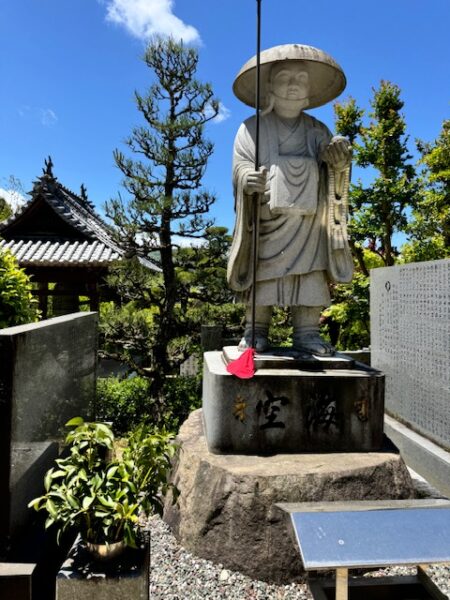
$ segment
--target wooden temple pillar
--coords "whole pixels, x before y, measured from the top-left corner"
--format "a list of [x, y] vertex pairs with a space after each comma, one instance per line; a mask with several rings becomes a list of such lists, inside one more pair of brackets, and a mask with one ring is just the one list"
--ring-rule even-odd
[[99, 312], [99, 290], [97, 282], [89, 282], [87, 286], [89, 301], [90, 311], [94, 311]]
[[41, 313], [41, 319], [47, 319], [48, 315], [48, 292], [49, 290], [47, 281], [43, 281], [38, 283], [38, 306]]

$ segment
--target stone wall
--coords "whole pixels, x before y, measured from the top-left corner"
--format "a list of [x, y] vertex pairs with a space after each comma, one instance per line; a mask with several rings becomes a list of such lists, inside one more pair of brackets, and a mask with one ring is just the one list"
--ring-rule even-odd
[[387, 412], [445, 448], [450, 446], [450, 260], [440, 260], [371, 270], [371, 332], [372, 366], [386, 373], [386, 385], [385, 404]]
[[27, 508], [28, 501], [41, 493], [44, 473], [52, 464], [58, 452], [58, 441], [65, 436], [64, 425], [73, 416], [87, 416], [88, 406], [94, 396], [97, 341], [97, 313], [77, 313], [32, 324], [8, 328], [0, 330], [0, 483], [2, 490], [0, 497], [0, 543], [4, 543], [26, 521], [31, 511]]

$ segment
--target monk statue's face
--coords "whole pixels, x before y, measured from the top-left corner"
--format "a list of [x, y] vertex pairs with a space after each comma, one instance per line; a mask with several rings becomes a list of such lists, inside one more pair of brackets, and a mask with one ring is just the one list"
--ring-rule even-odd
[[286, 61], [286, 62], [275, 64], [272, 69], [270, 81], [271, 92], [273, 96], [274, 110], [278, 113], [282, 113], [287, 110], [299, 113], [302, 109], [307, 107], [309, 102], [309, 76], [305, 69], [301, 61]]

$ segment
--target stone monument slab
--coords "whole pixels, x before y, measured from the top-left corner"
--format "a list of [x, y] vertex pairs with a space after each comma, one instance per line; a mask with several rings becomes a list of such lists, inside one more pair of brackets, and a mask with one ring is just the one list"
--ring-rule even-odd
[[450, 448], [450, 259], [408, 264], [372, 270], [370, 290], [371, 304], [371, 333], [372, 365], [386, 374], [386, 406], [387, 412], [445, 448]]
[[[252, 379], [240, 379], [226, 372], [226, 361], [222, 352], [208, 352], [204, 354], [203, 411], [206, 438], [211, 452], [237, 454], [275, 454], [281, 452], [345, 452], [378, 451], [383, 444], [384, 386], [384, 375], [378, 371], [339, 356], [305, 360], [292, 365], [290, 357], [283, 362], [277, 357], [266, 359], [262, 358], [263, 364]], [[330, 368], [332, 362], [339, 364], [342, 368]], [[233, 355], [227, 348], [224, 356]], [[265, 368], [264, 360], [273, 368]], [[277, 360], [277, 369], [270, 363]]]
[[95, 389], [97, 338], [97, 313], [78, 313], [34, 323], [0, 330], [0, 452], [0, 481], [4, 490], [0, 497], [0, 555], [4, 554], [1, 546], [7, 546], [8, 540], [25, 524], [32, 514], [27, 506], [28, 502], [42, 493], [44, 475], [58, 454], [58, 439], [65, 437], [64, 424], [75, 415], [87, 416], [88, 407], [94, 397]]

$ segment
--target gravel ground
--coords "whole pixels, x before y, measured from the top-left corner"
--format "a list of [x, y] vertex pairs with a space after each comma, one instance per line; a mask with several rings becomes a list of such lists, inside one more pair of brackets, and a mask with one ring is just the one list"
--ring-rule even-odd
[[[275, 585], [255, 580], [238, 572], [227, 570], [221, 565], [196, 557], [179, 545], [168, 527], [158, 516], [149, 519], [151, 547], [150, 600], [313, 600], [306, 584]], [[450, 567], [434, 565], [428, 568], [428, 572], [434, 582], [445, 596], [450, 600]], [[410, 471], [419, 496], [423, 498], [442, 497], [435, 489], [431, 488], [427, 482], [413, 471]], [[367, 573], [367, 577], [378, 577], [386, 575], [414, 575], [417, 569], [406, 567], [390, 567]]]
[[311, 600], [312, 598], [305, 584], [294, 584], [283, 586], [273, 585], [254, 580], [238, 572], [233, 572], [225, 569], [220, 565], [194, 556], [179, 545], [171, 533], [169, 528], [160, 518], [155, 516], [150, 519], [151, 566], [150, 571], [150, 596], [151, 600], [299, 600]]
[[[274, 585], [252, 579], [240, 573], [227, 570], [221, 565], [196, 557], [179, 545], [164, 522], [158, 517], [152, 517], [149, 522], [151, 543], [150, 600], [157, 600], [313, 600], [306, 584]], [[434, 582], [446, 596], [450, 599], [450, 567], [431, 566], [428, 571]], [[368, 577], [379, 577], [385, 575], [404, 575], [415, 574], [415, 568], [401, 567], [392, 567], [368, 573]]]

